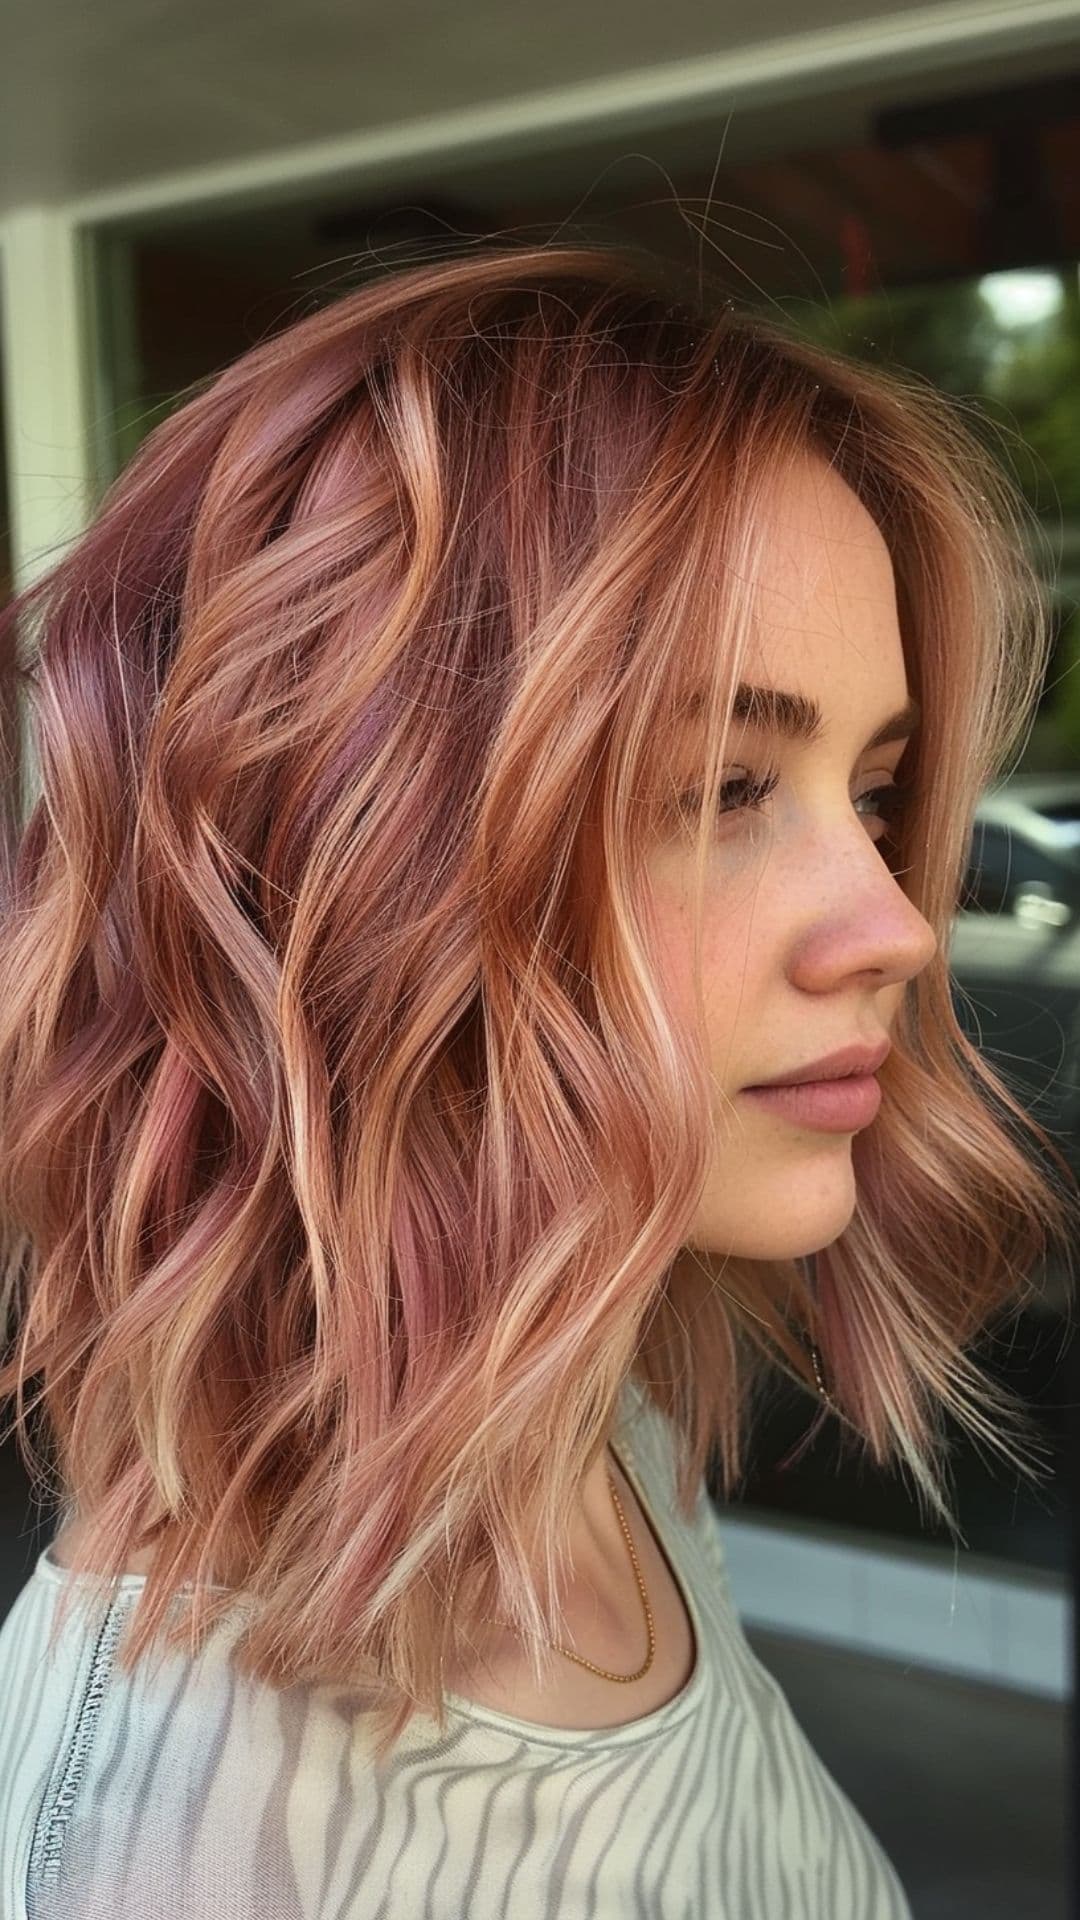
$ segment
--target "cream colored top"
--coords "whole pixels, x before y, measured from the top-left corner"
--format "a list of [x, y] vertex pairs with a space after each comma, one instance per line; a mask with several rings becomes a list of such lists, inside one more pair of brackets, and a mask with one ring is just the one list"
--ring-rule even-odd
[[114, 1666], [115, 1641], [145, 1576], [125, 1574], [91, 1632], [71, 1620], [52, 1660], [46, 1658], [47, 1627], [62, 1582], [76, 1577], [43, 1553], [0, 1628], [0, 1912], [6, 1920], [379, 1920], [811, 1920], [912, 1920], [895, 1870], [859, 1814], [809, 1745], [779, 1686], [748, 1647], [729, 1589], [717, 1512], [703, 1484], [690, 1522], [675, 1507], [675, 1463], [667, 1422], [628, 1380], [611, 1441], [669, 1561], [693, 1622], [698, 1657], [686, 1685], [657, 1710], [616, 1727], [583, 1731], [536, 1725], [449, 1694], [446, 1733], [424, 1715], [406, 1729], [384, 1782], [372, 1772], [362, 1698], [326, 1685], [276, 1693], [236, 1675], [226, 1658], [233, 1627], [227, 1615], [195, 1658], [180, 1654], [126, 1677]]

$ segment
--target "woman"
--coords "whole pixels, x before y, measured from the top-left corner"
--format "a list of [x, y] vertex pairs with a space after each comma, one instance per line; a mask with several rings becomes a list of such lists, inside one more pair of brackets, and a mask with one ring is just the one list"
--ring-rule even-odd
[[[660, 269], [615, 248], [486, 249], [377, 279], [245, 353], [155, 428], [74, 550], [5, 613], [8, 671], [32, 689], [43, 791], [11, 851], [0, 985], [0, 1199], [14, 1340], [0, 1392], [39, 1374], [65, 1517], [0, 1632], [2, 1862], [12, 1915], [123, 1916], [717, 1916], [895, 1920], [910, 1913], [896, 1873], [749, 1648], [733, 1605], [705, 1466], [736, 1489], [756, 1390], [783, 1370], [952, 1524], [933, 1443], [945, 1408], [1023, 1467], [1024, 1418], [966, 1352], [993, 1312], [1021, 1305], [1035, 1260], [1072, 1231], [1071, 1200], [1020, 1150], [993, 1100], [1069, 1170], [956, 1026], [946, 953], [978, 796], [1033, 718], [1048, 646], [1010, 495], [941, 402], [662, 286]], [[843, 1087], [760, 1091], [841, 1051], [863, 1074]]]

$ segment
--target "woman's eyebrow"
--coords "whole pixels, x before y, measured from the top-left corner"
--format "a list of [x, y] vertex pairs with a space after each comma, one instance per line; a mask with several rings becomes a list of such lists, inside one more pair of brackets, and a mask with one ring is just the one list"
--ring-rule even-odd
[[[811, 697], [778, 689], [744, 682], [737, 687], [733, 705], [733, 717], [791, 740], [814, 745], [824, 738], [827, 730], [819, 704]], [[921, 725], [921, 709], [915, 698], [909, 698], [903, 707], [886, 719], [866, 743], [866, 751], [914, 735]], [[702, 692], [694, 692], [683, 710], [687, 720], [699, 717], [704, 708], [706, 695]]]

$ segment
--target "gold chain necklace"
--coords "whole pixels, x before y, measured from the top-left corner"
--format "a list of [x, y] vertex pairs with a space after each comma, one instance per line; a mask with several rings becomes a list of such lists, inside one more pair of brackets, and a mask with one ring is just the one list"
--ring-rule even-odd
[[812, 1362], [815, 1378], [819, 1393], [829, 1406], [835, 1405], [824, 1383], [821, 1359], [817, 1346], [813, 1341], [807, 1338], [805, 1342], [808, 1348]]
[[[567, 1648], [551, 1643], [565, 1657], [603, 1678], [621, 1684], [627, 1684], [639, 1680], [650, 1670], [655, 1654], [654, 1619], [631, 1534], [613, 1477], [607, 1468], [607, 1478], [620, 1525], [626, 1541], [645, 1612], [648, 1638], [648, 1654], [642, 1666], [634, 1673], [622, 1675], [603, 1669]], [[831, 1407], [833, 1402], [824, 1382], [821, 1358], [816, 1344], [807, 1338], [805, 1342], [809, 1350], [819, 1393]]]
[[607, 1468], [607, 1478], [617, 1514], [629, 1551], [645, 1612], [648, 1637], [648, 1653], [645, 1662], [636, 1672], [626, 1675], [616, 1674], [602, 1668], [562, 1646], [556, 1646], [555, 1650], [601, 1677], [619, 1683], [626, 1684], [639, 1680], [650, 1670], [655, 1652], [654, 1619], [632, 1538], [611, 1472]]

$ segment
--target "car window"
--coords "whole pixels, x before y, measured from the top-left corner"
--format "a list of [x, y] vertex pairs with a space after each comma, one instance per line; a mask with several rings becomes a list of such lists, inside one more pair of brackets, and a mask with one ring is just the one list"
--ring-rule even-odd
[[1068, 901], [1076, 897], [1076, 883], [1049, 853], [994, 822], [977, 821], [973, 835], [961, 906], [968, 912], [1000, 913], [1009, 907], [1018, 888], [1034, 880], [1049, 884], [1054, 895]]

